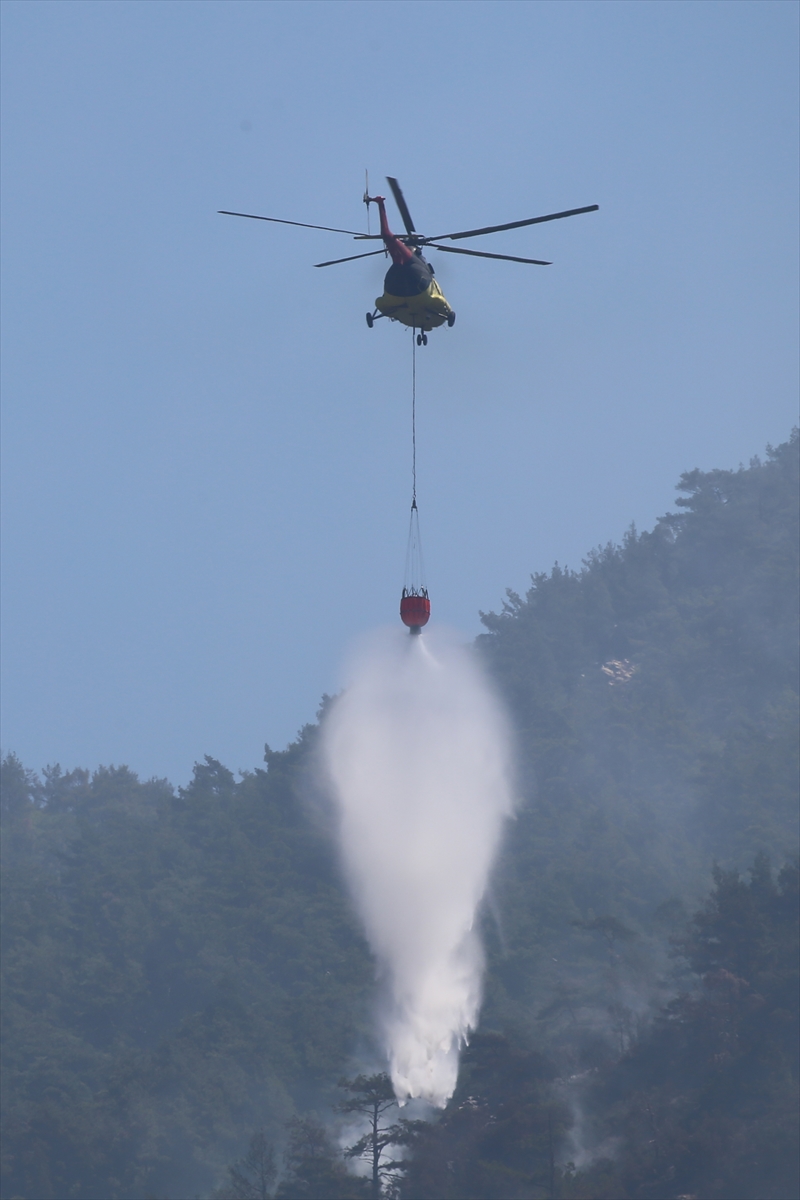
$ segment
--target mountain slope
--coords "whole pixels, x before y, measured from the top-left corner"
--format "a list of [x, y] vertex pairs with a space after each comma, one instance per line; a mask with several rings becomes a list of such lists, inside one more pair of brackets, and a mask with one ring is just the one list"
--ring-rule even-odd
[[[267, 752], [265, 767], [238, 779], [212, 758], [197, 766], [191, 786], [176, 793], [166, 781], [141, 782], [126, 767], [33, 776], [11, 755], [3, 763], [3, 1196], [99, 1198], [191, 1195], [209, 1191], [259, 1126], [277, 1141], [291, 1112], [323, 1104], [349, 1057], [369, 1045], [374, 966], [342, 885], [331, 840], [308, 807], [318, 726], [309, 726], [284, 753]], [[495, 1030], [510, 1040], [509, 1063], [545, 1051], [561, 1073], [603, 1067], [633, 1048], [656, 1010], [690, 979], [691, 961], [668, 959], [669, 941], [709, 885], [713, 859], [728, 869], [745, 866], [762, 850], [780, 867], [796, 847], [797, 748], [798, 437], [739, 471], [691, 472], [681, 478], [679, 507], [652, 530], [590, 554], [581, 571], [536, 575], [525, 599], [510, 594], [504, 613], [487, 615], [478, 647], [508, 704], [519, 746], [520, 809], [507, 838], [483, 918], [488, 957], [483, 1025], [490, 1053]], [[550, 1123], [544, 1108], [538, 1142], [564, 1137], [569, 1118], [561, 1104]]]

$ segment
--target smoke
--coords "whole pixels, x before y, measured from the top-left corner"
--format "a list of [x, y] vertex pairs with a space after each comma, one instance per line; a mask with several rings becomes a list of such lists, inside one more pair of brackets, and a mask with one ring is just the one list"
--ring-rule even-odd
[[473, 921], [485, 891], [505, 819], [512, 811], [509, 735], [504, 714], [473, 653], [440, 632], [419, 637], [384, 630], [366, 643], [352, 665], [352, 682], [329, 711], [323, 725], [323, 754], [338, 812], [341, 850], [349, 884], [386, 984], [380, 1019], [397, 1099], [421, 1098], [441, 1108], [455, 1090], [460, 1046], [476, 1024], [480, 1006], [483, 954]]

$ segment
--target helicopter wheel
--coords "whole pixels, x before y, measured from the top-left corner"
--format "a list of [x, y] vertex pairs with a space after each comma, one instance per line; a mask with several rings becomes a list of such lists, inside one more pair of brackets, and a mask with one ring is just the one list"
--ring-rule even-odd
[[452, 328], [454, 326], [456, 318], [456, 313], [452, 310], [447, 317], [447, 323], [448, 327]]
[[420, 332], [420, 334], [417, 334], [416, 341], [418, 346], [421, 346], [423, 343], [423, 336]]
[[366, 315], [366, 321], [369, 328], [373, 328], [374, 322], [374, 317], [369, 311]]

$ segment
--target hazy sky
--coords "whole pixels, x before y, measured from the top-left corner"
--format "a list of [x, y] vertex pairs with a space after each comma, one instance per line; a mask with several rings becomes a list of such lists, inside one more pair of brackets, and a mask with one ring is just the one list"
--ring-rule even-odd
[[554, 260], [547, 269], [431, 254], [458, 323], [435, 333], [418, 357], [419, 503], [434, 618], [473, 637], [485, 611], [557, 560], [577, 567], [590, 547], [651, 523], [672, 506], [678, 474], [690, 468], [734, 467], [790, 433], [797, 401], [797, 4], [787, 2], [491, 3], [20, 2], [3, 2], [3, 744], [31, 767], [120, 764], [185, 783], [194, 761], [209, 753], [233, 769], [259, 766], [265, 740], [279, 749], [314, 715], [321, 693], [340, 687], [343, 650], [358, 632], [397, 620], [410, 493], [410, 332], [382, 320], [369, 332], [363, 316], [382, 289], [383, 258], [314, 271], [312, 263], [359, 250], [346, 236], [218, 217], [221, 207], [362, 230], [364, 168], [375, 191], [387, 173], [399, 176], [418, 228], [432, 234], [598, 203], [600, 212], [473, 242], [471, 247]]

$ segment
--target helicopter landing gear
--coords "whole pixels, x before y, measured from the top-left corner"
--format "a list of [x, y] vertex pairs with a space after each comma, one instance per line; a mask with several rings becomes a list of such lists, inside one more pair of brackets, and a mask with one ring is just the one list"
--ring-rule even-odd
[[366, 320], [367, 324], [370, 329], [374, 326], [374, 317], [372, 313], [368, 312], [366, 315]]
[[416, 341], [418, 346], [427, 345], [428, 340], [426, 335], [423, 331], [417, 335]]
[[456, 313], [453, 311], [449, 311], [447, 318], [447, 323], [448, 327], [452, 328], [454, 326], [456, 318]]

